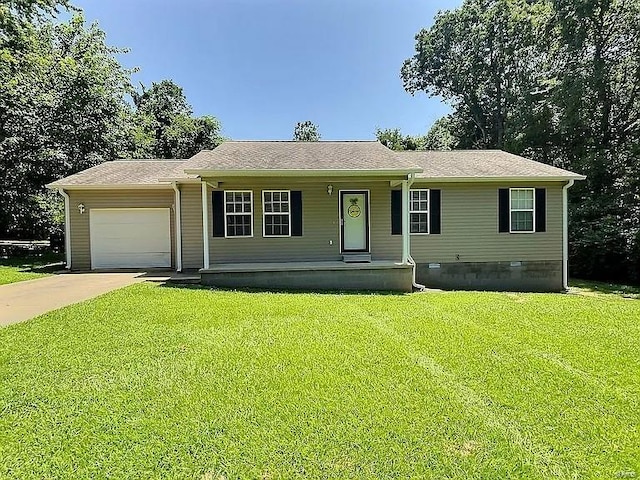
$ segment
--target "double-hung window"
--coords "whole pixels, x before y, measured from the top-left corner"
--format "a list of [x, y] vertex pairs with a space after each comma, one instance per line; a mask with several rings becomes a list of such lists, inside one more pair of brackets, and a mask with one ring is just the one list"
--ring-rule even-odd
[[429, 189], [411, 189], [410, 194], [409, 210], [410, 218], [410, 234], [429, 234]]
[[510, 232], [515, 233], [531, 233], [535, 231], [535, 188], [512, 188], [509, 190], [510, 196]]
[[249, 237], [253, 236], [253, 199], [251, 191], [225, 191], [225, 237]]
[[291, 236], [291, 224], [290, 191], [286, 190], [263, 191], [263, 235], [266, 237], [287, 237]]

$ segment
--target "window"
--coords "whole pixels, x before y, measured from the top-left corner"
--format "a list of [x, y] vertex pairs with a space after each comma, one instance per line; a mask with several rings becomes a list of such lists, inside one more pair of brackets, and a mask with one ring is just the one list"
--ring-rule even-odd
[[510, 188], [510, 232], [515, 233], [531, 233], [535, 231], [535, 188]]
[[290, 191], [263, 191], [263, 235], [266, 237], [286, 237], [291, 236], [291, 230]]
[[429, 220], [428, 209], [429, 189], [417, 189], [415, 190], [410, 190], [410, 200], [409, 204], [410, 222], [410, 233], [415, 234], [429, 234]]
[[253, 233], [252, 191], [225, 191], [225, 224], [226, 228], [225, 233], [225, 237], [251, 237]]

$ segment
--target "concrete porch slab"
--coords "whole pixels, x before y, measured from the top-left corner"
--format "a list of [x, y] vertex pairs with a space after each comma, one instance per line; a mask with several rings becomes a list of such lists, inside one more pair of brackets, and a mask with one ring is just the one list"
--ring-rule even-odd
[[201, 284], [226, 288], [248, 288], [302, 290], [338, 290], [393, 291], [412, 292], [412, 266], [388, 261], [374, 261], [370, 263], [347, 263], [336, 261], [334, 262], [301, 262], [226, 264], [213, 265], [208, 269], [200, 269]]

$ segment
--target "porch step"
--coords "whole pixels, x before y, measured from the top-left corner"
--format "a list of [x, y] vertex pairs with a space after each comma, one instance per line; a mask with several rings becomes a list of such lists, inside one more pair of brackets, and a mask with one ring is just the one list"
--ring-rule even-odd
[[348, 263], [371, 263], [371, 255], [369, 254], [346, 254], [342, 256], [342, 258], [343, 262]]
[[201, 278], [199, 274], [195, 275], [182, 275], [178, 274], [170, 277], [166, 282], [172, 284], [198, 284], [201, 282]]

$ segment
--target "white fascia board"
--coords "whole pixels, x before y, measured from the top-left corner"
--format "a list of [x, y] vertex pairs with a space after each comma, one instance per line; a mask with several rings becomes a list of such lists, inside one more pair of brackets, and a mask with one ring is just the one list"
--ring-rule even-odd
[[57, 190], [61, 188], [67, 190], [113, 190], [122, 189], [131, 190], [166, 189], [173, 189], [170, 183], [165, 184], [114, 184], [92, 185], [72, 184], [74, 185], [46, 185], [46, 188]]
[[177, 178], [160, 178], [159, 177], [158, 182], [163, 183], [169, 183], [190, 184], [200, 184], [201, 182], [200, 178], [189, 178], [179, 177]]
[[257, 170], [253, 169], [239, 170], [185, 170], [185, 174], [190, 174], [197, 175], [201, 177], [232, 177], [236, 176], [249, 177], [263, 177], [284, 176], [293, 177], [297, 176], [312, 177], [324, 177], [333, 176], [337, 177], [344, 176], [348, 177], [357, 176], [378, 176], [401, 175], [406, 175], [410, 173], [417, 173], [422, 172], [422, 169], [414, 169], [371, 170], [308, 170], [304, 169], [292, 170]]
[[569, 180], [582, 180], [586, 179], [586, 176], [580, 175], [576, 175], [572, 176], [528, 176], [514, 177], [510, 176], [500, 177], [416, 177], [415, 182], [434, 183], [495, 183], [518, 182], [565, 182]]

